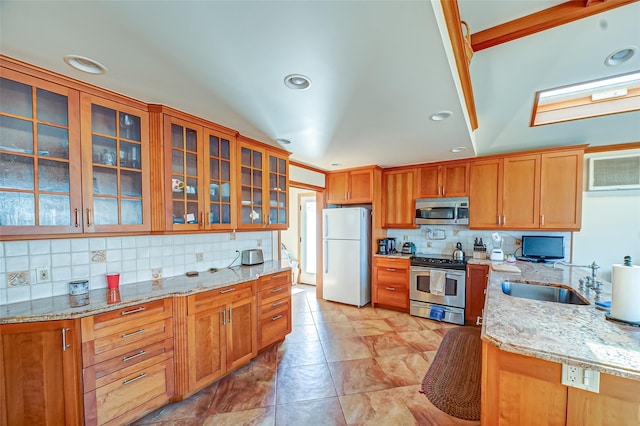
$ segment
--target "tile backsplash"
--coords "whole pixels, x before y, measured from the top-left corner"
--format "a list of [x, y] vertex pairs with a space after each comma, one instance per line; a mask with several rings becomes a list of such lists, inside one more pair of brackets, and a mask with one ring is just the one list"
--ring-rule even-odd
[[488, 253], [492, 248], [492, 232], [498, 232], [503, 239], [502, 249], [505, 254], [512, 254], [521, 255], [521, 246], [515, 243], [524, 235], [541, 235], [564, 236], [565, 250], [565, 259], [569, 261], [571, 250], [571, 232], [527, 231], [510, 230], [506, 231], [500, 230], [493, 231], [485, 230], [470, 230], [467, 226], [445, 225], [429, 226], [423, 225], [418, 229], [389, 229], [386, 236], [396, 239], [397, 250], [400, 251], [405, 237], [416, 245], [416, 252], [436, 255], [451, 256], [458, 242], [462, 243], [463, 250], [466, 256], [472, 256], [475, 238], [482, 238], [483, 242], [487, 247]]
[[[188, 271], [203, 271], [213, 267], [220, 268], [229, 266], [236, 256], [235, 250], [258, 248], [263, 250], [265, 260], [278, 259], [278, 252], [273, 256], [273, 248], [277, 241], [277, 233], [269, 231], [259, 232], [221, 233], [83, 238], [0, 242], [0, 305], [41, 298], [68, 294], [70, 280], [87, 279], [91, 289], [107, 288], [105, 273], [117, 272], [121, 274], [121, 284], [125, 284], [165, 277], [181, 275]], [[48, 280], [38, 283], [36, 268], [49, 268]], [[233, 265], [241, 263], [238, 257]]]

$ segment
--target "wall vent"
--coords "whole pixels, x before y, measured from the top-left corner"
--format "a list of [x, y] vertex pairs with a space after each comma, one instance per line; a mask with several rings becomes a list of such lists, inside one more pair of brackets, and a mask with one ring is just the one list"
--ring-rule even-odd
[[593, 157], [589, 159], [589, 180], [588, 187], [589, 191], [602, 190], [640, 189], [640, 152], [639, 154], [611, 156], [605, 157]]

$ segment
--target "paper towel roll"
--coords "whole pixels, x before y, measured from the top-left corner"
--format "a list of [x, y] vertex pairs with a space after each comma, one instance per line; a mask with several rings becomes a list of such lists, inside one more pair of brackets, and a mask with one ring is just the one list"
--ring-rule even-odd
[[617, 264], [612, 266], [612, 295], [610, 315], [614, 318], [624, 321], [633, 322], [640, 322], [640, 266], [628, 266]]

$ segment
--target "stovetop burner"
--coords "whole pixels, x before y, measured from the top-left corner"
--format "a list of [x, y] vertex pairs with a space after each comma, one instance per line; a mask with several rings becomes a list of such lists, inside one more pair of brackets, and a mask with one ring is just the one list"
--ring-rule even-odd
[[463, 260], [455, 260], [451, 258], [439, 257], [435, 255], [423, 254], [418, 254], [410, 257], [410, 262], [411, 266], [437, 267], [445, 269], [456, 269], [463, 270], [466, 268], [467, 258]]

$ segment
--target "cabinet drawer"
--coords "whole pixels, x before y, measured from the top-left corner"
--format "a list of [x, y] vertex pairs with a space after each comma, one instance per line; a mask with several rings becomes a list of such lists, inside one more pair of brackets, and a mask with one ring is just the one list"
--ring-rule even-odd
[[275, 309], [263, 312], [260, 317], [258, 331], [258, 348], [262, 349], [267, 346], [284, 338], [291, 330], [291, 313], [288, 301]]
[[173, 357], [145, 368], [139, 369], [128, 375], [120, 376], [110, 383], [85, 394], [86, 424], [91, 425], [121, 425], [137, 418], [144, 413], [164, 404], [173, 394], [174, 386]]
[[214, 306], [236, 302], [246, 298], [251, 298], [254, 294], [253, 286], [255, 281], [235, 285], [227, 286], [217, 289], [197, 294], [189, 297], [188, 299], [187, 314], [191, 315], [209, 310], [213, 306]]
[[261, 318], [265, 315], [269, 315], [278, 310], [278, 311], [284, 307], [289, 308], [291, 304], [291, 300], [289, 296], [290, 295], [286, 295], [277, 299], [273, 299], [263, 305], [259, 306], [259, 317]]
[[258, 293], [258, 300], [257, 302], [258, 306], [268, 306], [273, 303], [280, 299], [289, 297], [291, 290], [291, 283], [285, 283], [279, 285], [273, 286], [269, 288], [260, 290]]
[[401, 269], [385, 267], [379, 267], [376, 269], [377, 279], [380, 284], [388, 284], [402, 287], [406, 288], [408, 285], [408, 279], [409, 275], [406, 269]]
[[404, 284], [402, 286], [388, 285], [383, 284], [376, 287], [377, 293], [377, 303], [405, 308], [408, 307], [408, 293]]
[[169, 358], [173, 357], [173, 339], [169, 338], [159, 342], [148, 345], [96, 364], [84, 369], [83, 376], [84, 391], [86, 392], [105, 385], [124, 376], [129, 375], [139, 369], [152, 365]]
[[410, 264], [410, 260], [407, 258], [395, 258], [383, 257], [377, 256], [379, 257], [375, 257], [375, 266], [377, 267], [400, 268], [405, 270], [409, 269]]
[[172, 313], [172, 302], [170, 298], [133, 306], [92, 316], [94, 338], [103, 336], [120, 332], [124, 329], [132, 327], [132, 324], [143, 324], [159, 320], [164, 318], [171, 317]]
[[173, 336], [173, 332], [172, 317], [149, 323], [136, 324], [124, 323], [129, 327], [119, 329], [117, 333], [99, 337], [92, 341], [83, 343], [83, 366], [86, 367], [116, 357], [139, 350], [140, 348], [153, 343], [164, 340]]
[[291, 271], [286, 271], [259, 277], [258, 290], [261, 291], [272, 288], [288, 284], [290, 285], [292, 281]]

